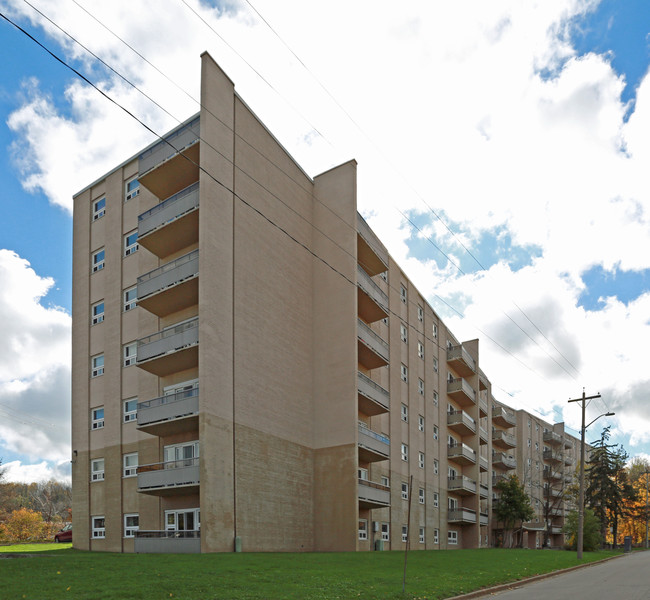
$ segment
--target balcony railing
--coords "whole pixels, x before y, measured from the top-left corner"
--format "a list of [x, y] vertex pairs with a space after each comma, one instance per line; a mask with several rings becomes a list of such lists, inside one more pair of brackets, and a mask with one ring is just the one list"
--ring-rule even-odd
[[359, 262], [366, 272], [373, 276], [386, 271], [388, 267], [388, 253], [386, 249], [368, 225], [361, 215], [357, 212], [357, 222], [358, 242], [357, 246]]
[[508, 455], [502, 452], [493, 453], [492, 461], [493, 465], [499, 466], [500, 465], [507, 469], [516, 469], [516, 459], [513, 455]]
[[493, 404], [492, 411], [492, 419], [497, 425], [508, 428], [516, 426], [516, 416], [508, 411], [504, 408], [500, 406]]
[[390, 399], [389, 392], [364, 374], [358, 371], [358, 385], [359, 409], [365, 414], [372, 416], [389, 411]]
[[476, 403], [476, 395], [475, 391], [471, 386], [464, 378], [454, 378], [447, 381], [447, 393], [457, 401], [460, 405], [470, 405]]
[[463, 434], [475, 433], [476, 429], [476, 422], [471, 416], [464, 411], [455, 410], [447, 413], [447, 421], [448, 427]]
[[559, 445], [562, 443], [562, 439], [560, 435], [552, 431], [548, 430], [543, 432], [543, 441], [552, 445]]
[[200, 531], [150, 531], [140, 530], [135, 532], [134, 549], [135, 553], [200, 553]]
[[479, 367], [479, 385], [481, 390], [487, 390], [488, 388], [489, 381], [487, 377], [481, 369]]
[[153, 426], [159, 425], [198, 414], [199, 410], [199, 387], [186, 390], [182, 390], [175, 393], [138, 403], [137, 408], [137, 426], [146, 430]]
[[550, 480], [560, 480], [563, 478], [563, 474], [550, 468], [545, 466], [543, 469], [543, 477]]
[[476, 482], [468, 477], [464, 476], [448, 477], [448, 491], [462, 495], [475, 494], [477, 490]]
[[476, 361], [462, 345], [458, 345], [447, 348], [447, 361], [458, 374], [465, 377], [470, 376], [476, 372]]
[[176, 488], [186, 488], [192, 486], [198, 486], [200, 482], [199, 469], [199, 457], [191, 458], [139, 466], [137, 469], [138, 487], [138, 491], [148, 493], [163, 493], [168, 490]]
[[479, 513], [480, 525], [485, 526], [489, 524], [489, 513], [485, 512], [481, 512]]
[[476, 463], [476, 451], [467, 445], [462, 443], [448, 444], [448, 459], [452, 460], [461, 464], [472, 464]]
[[358, 319], [359, 360], [366, 368], [371, 369], [386, 365], [389, 360], [389, 345], [377, 334], [373, 331], [362, 321]]
[[197, 182], [178, 192], [152, 208], [138, 216], [138, 235], [139, 241], [152, 232], [178, 219], [199, 207], [199, 184]]
[[390, 487], [377, 483], [362, 479], [358, 479], [358, 498], [360, 507], [365, 508], [380, 508], [390, 506]]
[[489, 495], [489, 489], [488, 485], [481, 483], [479, 485], [479, 493], [481, 497], [483, 497], [487, 498]]
[[198, 116], [192, 120], [192, 121], [172, 132], [159, 142], [143, 152], [139, 157], [139, 173], [142, 175], [162, 162], [170, 158], [189, 146], [197, 142], [200, 136], [200, 121]]
[[389, 458], [390, 452], [390, 439], [386, 436], [369, 429], [365, 424], [359, 423], [358, 429], [359, 433], [358, 443], [359, 445], [359, 458], [365, 462], [374, 462], [380, 460], [385, 460]]
[[512, 435], [503, 430], [493, 429], [492, 434], [492, 438], [494, 446], [495, 445], [509, 448], [513, 448], [517, 445], [515, 436]]
[[137, 360], [138, 364], [182, 349], [197, 344], [199, 335], [198, 317], [177, 325], [169, 327], [161, 331], [146, 337], [139, 339], [137, 343]]
[[358, 304], [359, 314], [368, 322], [375, 322], [388, 316], [388, 297], [359, 264], [357, 267], [357, 284], [360, 291], [365, 295], [366, 299], [364, 300], [363, 296], [359, 296]]
[[468, 508], [461, 507], [461, 508], [452, 509], [448, 510], [448, 522], [461, 523], [476, 523], [476, 511]]
[[544, 450], [543, 453], [543, 459], [548, 461], [557, 462], [562, 462], [563, 460], [562, 456], [560, 453], [554, 452], [551, 450]]

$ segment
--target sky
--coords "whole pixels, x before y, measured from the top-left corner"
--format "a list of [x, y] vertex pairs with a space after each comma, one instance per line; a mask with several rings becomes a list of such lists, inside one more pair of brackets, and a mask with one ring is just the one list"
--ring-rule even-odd
[[113, 104], [7, 20], [0, 19], [0, 327], [0, 456], [12, 481], [70, 477], [70, 374], [72, 195], [157, 138], [116, 105], [123, 106], [156, 133], [163, 133], [198, 112], [200, 53], [208, 51], [234, 82], [237, 92], [311, 177], [354, 157], [358, 163], [358, 207], [399, 264], [460, 341], [479, 338], [481, 367], [491, 381], [494, 398], [552, 421], [563, 421], [576, 436], [580, 426], [580, 408], [571, 398], [601, 394], [587, 406], [587, 422], [611, 411], [587, 430], [587, 442], [598, 438], [602, 424], [611, 426], [612, 442], [622, 444], [631, 457], [650, 457], [650, 373], [647, 354], [650, 343], [650, 6], [647, 0], [483, 0], [325, 1], [269, 0], [154, 0], [94, 2], [81, 0], [0, 0], [0, 12], [117, 102]]

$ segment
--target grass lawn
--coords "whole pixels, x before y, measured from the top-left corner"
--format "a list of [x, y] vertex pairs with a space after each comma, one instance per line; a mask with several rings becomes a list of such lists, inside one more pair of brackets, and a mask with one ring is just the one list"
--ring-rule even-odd
[[[154, 600], [200, 600], [223, 599], [243, 600], [384, 599], [438, 599], [579, 564], [575, 552], [495, 549], [411, 552], [408, 557], [407, 594], [402, 596], [403, 552], [289, 554], [264, 554], [144, 555], [82, 552], [71, 549], [69, 544], [34, 545], [23, 557], [0, 560], [0, 597], [5, 598], [35, 600], [63, 599], [104, 600], [131, 599]], [[605, 558], [621, 552], [602, 551], [597, 553], [584, 553], [583, 563]], [[0, 547], [0, 552], [15, 552], [18, 547]]]

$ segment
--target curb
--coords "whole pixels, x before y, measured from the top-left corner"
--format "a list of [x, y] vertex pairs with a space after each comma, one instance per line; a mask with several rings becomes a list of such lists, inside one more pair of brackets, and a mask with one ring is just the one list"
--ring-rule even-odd
[[447, 598], [444, 600], [468, 600], [496, 594], [497, 593], [516, 589], [525, 585], [573, 571], [604, 563], [605, 562], [618, 559], [628, 554], [620, 554], [583, 564], [522, 579], [486, 588]]

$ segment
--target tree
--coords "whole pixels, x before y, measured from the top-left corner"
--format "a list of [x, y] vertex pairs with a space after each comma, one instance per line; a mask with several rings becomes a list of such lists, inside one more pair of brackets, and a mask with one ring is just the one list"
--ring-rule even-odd
[[[586, 551], [595, 551], [600, 547], [602, 540], [600, 533], [601, 525], [593, 510], [587, 508], [584, 513], [583, 530], [583, 549]], [[567, 517], [566, 522], [563, 528], [563, 532], [568, 535], [568, 545], [572, 551], [577, 549], [578, 515], [578, 511], [571, 511]]]
[[513, 531], [517, 522], [522, 523], [531, 519], [534, 515], [534, 511], [530, 503], [530, 499], [526, 493], [524, 487], [519, 481], [516, 475], [511, 475], [508, 479], [499, 481], [496, 487], [499, 492], [499, 498], [494, 508], [494, 512], [496, 519], [504, 524], [504, 529], [511, 532], [510, 541], [510, 548], [513, 544]]
[[19, 542], [41, 540], [45, 535], [45, 524], [41, 514], [36, 511], [24, 508], [12, 512], [6, 523], [0, 525], [0, 536], [10, 541], [17, 541]]

